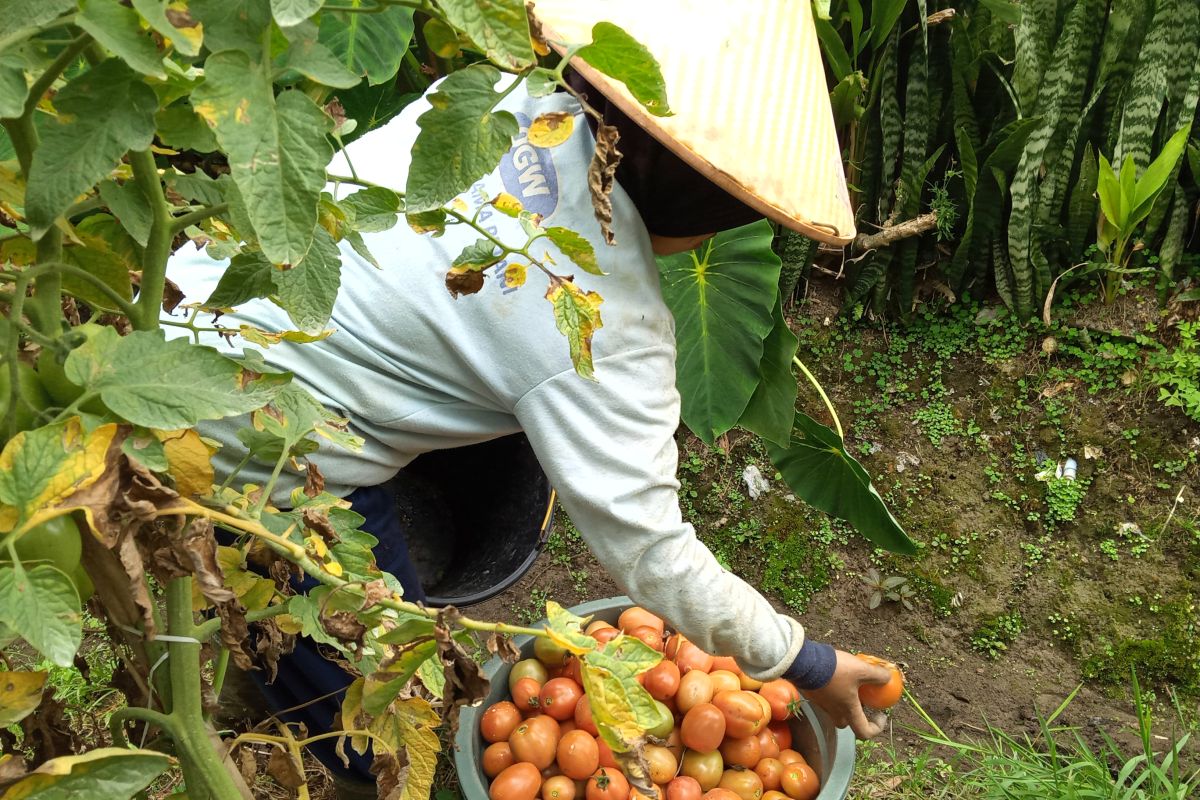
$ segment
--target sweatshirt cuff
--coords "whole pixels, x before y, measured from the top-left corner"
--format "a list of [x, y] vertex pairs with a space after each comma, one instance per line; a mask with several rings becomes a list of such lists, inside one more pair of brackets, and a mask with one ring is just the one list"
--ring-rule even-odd
[[783, 676], [802, 690], [813, 690], [823, 688], [833, 677], [836, 667], [836, 651], [831, 645], [806, 638], [793, 663], [784, 671]]

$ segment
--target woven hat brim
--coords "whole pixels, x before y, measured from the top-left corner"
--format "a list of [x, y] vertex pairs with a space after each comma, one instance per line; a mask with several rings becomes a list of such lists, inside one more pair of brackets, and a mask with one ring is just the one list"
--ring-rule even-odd
[[804, 0], [749, 0], [736, 4], [680, 0], [538, 0], [533, 11], [552, 46], [590, 42], [593, 24], [607, 20], [620, 26], [650, 49], [662, 68], [673, 117], [651, 116], [625, 87], [576, 58], [571, 65], [625, 113], [699, 172], [735, 197], [774, 220], [819, 241], [838, 246], [850, 243], [856, 232], [810, 4]]

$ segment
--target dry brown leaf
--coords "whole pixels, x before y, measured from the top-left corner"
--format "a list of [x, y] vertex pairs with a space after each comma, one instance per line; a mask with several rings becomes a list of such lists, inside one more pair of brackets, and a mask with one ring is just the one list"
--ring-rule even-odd
[[274, 747], [267, 762], [267, 772], [279, 785], [292, 790], [297, 789], [305, 784], [303, 765], [293, 756], [291, 752], [283, 747]]
[[403, 750], [397, 751], [395, 755], [383, 752], [381, 747], [375, 750], [374, 758], [370, 768], [370, 773], [376, 777], [378, 795], [379, 800], [400, 800], [402, 795], [408, 769], [407, 758]]
[[325, 479], [320, 470], [314, 462], [306, 460], [306, 474], [304, 492], [306, 496], [312, 498], [317, 496], [325, 490]]
[[434, 629], [434, 637], [438, 645], [439, 657], [442, 663], [445, 682], [442, 701], [444, 718], [452, 738], [457, 730], [459, 711], [463, 705], [473, 705], [486, 696], [489, 688], [489, 682], [479, 665], [452, 636], [455, 621], [463, 615], [453, 606], [445, 606], [439, 613]]
[[320, 535], [325, 542], [329, 544], [337, 543], [341, 540], [329, 519], [327, 510], [315, 507], [307, 507], [302, 510], [302, 519], [306, 527]]
[[500, 656], [502, 660], [508, 663], [515, 663], [521, 659], [521, 653], [509, 637], [501, 633], [497, 632], [491, 635], [487, 641], [487, 649], [491, 654]]
[[461, 267], [454, 267], [447, 272], [445, 280], [446, 288], [454, 298], [479, 292], [484, 284], [484, 277], [483, 272]]
[[599, 221], [606, 244], [613, 245], [617, 242], [611, 227], [612, 219], [611, 193], [615, 180], [615, 173], [623, 156], [617, 148], [620, 136], [618, 128], [600, 122], [596, 131], [596, 145], [588, 171], [588, 185], [592, 200], [595, 217]]

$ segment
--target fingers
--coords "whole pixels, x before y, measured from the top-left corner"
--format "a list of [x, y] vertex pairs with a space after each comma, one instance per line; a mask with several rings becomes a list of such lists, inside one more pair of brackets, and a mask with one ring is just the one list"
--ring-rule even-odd
[[850, 712], [849, 725], [858, 739], [871, 739], [878, 735], [885, 729], [888, 718], [886, 714], [878, 713], [869, 718], [860, 703], [855, 705]]
[[888, 668], [875, 664], [863, 662], [864, 666], [868, 668], [865, 671], [864, 682], [882, 685], [888, 683], [891, 678], [891, 672]]

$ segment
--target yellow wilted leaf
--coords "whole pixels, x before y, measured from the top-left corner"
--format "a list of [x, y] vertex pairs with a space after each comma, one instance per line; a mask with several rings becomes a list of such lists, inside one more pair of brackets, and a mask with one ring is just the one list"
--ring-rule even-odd
[[344, 570], [341, 564], [336, 561], [328, 561], [322, 565], [327, 572], [335, 577], [340, 577], [344, 574]]
[[118, 430], [116, 423], [101, 425], [89, 433], [84, 432], [77, 416], [64, 422], [20, 433], [8, 442], [0, 456], [0, 532], [10, 532], [21, 522], [35, 525], [42, 519], [57, 516], [55, 508], [67, 502], [71, 495], [89, 486], [103, 475], [107, 466], [106, 457]]
[[216, 450], [205, 443], [195, 429], [182, 429], [173, 431], [154, 431], [155, 435], [163, 445], [164, 452], [168, 463], [168, 471], [175, 480], [177, 492], [186, 497], [208, 495], [212, 490], [214, 475], [211, 458]]
[[316, 534], [312, 534], [305, 538], [306, 549], [313, 553], [319, 558], [325, 558], [328, 553], [328, 548], [324, 540]]
[[0, 728], [14, 724], [35, 711], [40, 704], [47, 673], [43, 672], [13, 671], [0, 671]]
[[507, 286], [512, 287], [520, 287], [526, 282], [527, 274], [527, 265], [520, 263], [510, 263], [505, 270], [505, 281]]
[[[441, 720], [426, 700], [418, 697], [393, 702], [371, 721], [369, 730], [396, 752], [403, 748], [407, 756], [408, 770], [400, 800], [428, 800], [437, 764], [440, 743], [435, 729]], [[378, 759], [379, 747], [376, 743], [375, 750]], [[393, 765], [398, 771], [399, 767], [397, 763]]]
[[586, 620], [568, 611], [555, 601], [549, 601], [546, 606], [548, 623], [546, 630], [551, 640], [575, 655], [580, 655], [590, 652], [596, 648], [598, 644], [597, 640], [583, 633], [582, 625]]
[[511, 217], [517, 217], [519, 213], [523, 210], [523, 206], [519, 200], [513, 195], [506, 193], [499, 193], [492, 201], [492, 205], [499, 211]]
[[558, 330], [567, 338], [571, 360], [577, 373], [582, 377], [594, 380], [594, 368], [592, 354], [592, 336], [603, 324], [599, 308], [604, 299], [594, 291], [583, 292], [573, 281], [556, 277], [552, 281], [544, 297], [553, 304], [553, 312]]
[[548, 148], [556, 146], [566, 141], [573, 132], [574, 124], [574, 116], [566, 112], [548, 112], [537, 117], [529, 126], [527, 137], [529, 142], [535, 146]]

